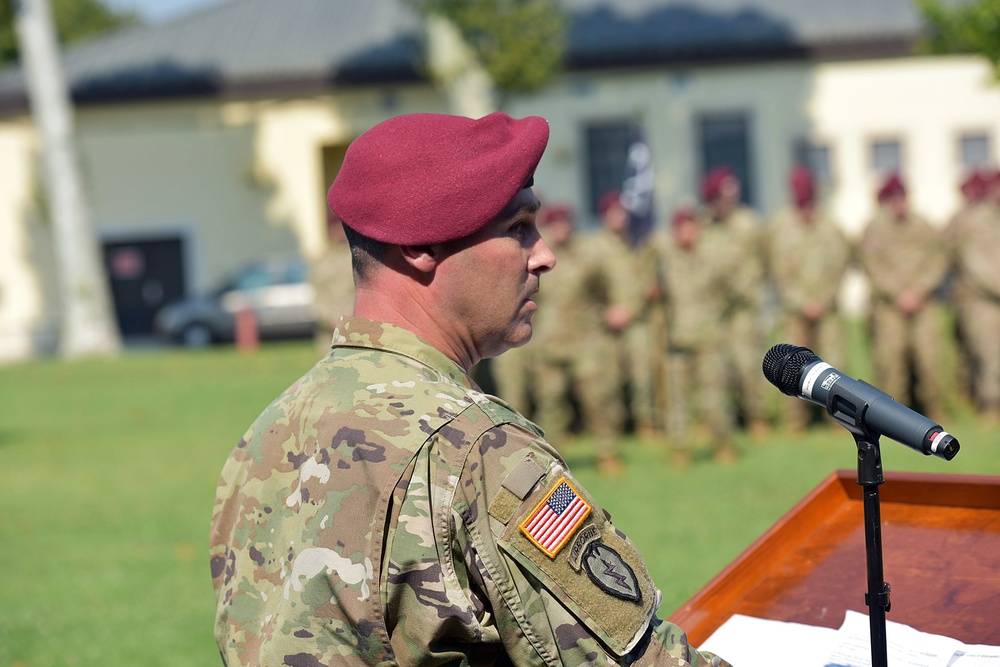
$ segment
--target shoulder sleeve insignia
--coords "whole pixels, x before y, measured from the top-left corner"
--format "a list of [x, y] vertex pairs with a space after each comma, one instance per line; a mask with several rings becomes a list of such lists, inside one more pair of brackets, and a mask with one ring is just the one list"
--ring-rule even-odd
[[566, 477], [561, 477], [552, 489], [519, 526], [526, 537], [550, 558], [554, 558], [593, 509], [579, 494]]
[[606, 592], [618, 598], [642, 603], [642, 593], [639, 583], [633, 570], [615, 550], [600, 541], [591, 543], [586, 550], [582, 559], [585, 570], [592, 581], [600, 588]]

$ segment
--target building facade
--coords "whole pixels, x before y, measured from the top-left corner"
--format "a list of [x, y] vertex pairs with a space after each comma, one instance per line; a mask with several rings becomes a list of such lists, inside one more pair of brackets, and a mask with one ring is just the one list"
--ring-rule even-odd
[[[830, 19], [806, 2], [733, 14], [721, 0], [697, 15], [668, 0], [566, 0], [569, 24], [566, 70], [539, 93], [511, 98], [504, 109], [515, 116], [540, 115], [551, 121], [551, 140], [535, 180], [543, 200], [571, 203], [585, 224], [596, 225], [596, 203], [606, 190], [621, 184], [628, 145], [640, 138], [649, 146], [654, 164], [654, 212], [665, 220], [675, 206], [695, 200], [702, 175], [717, 164], [730, 164], [744, 180], [744, 199], [766, 216], [786, 202], [788, 172], [796, 162], [807, 162], [819, 176], [825, 203], [848, 232], [856, 237], [873, 210], [876, 185], [891, 170], [905, 175], [916, 209], [942, 224], [959, 205], [958, 183], [969, 169], [996, 164], [1000, 155], [1000, 88], [986, 62], [971, 56], [914, 56], [912, 46], [921, 26], [908, 0], [886, 3], [873, 35]], [[326, 191], [352, 138], [385, 118], [408, 112], [449, 112], [448, 98], [421, 73], [420, 22], [391, 0], [367, 3], [331, 3], [315, 17], [315, 3], [283, 3], [281, 12], [258, 0], [242, 0], [160, 26], [134, 28], [69, 51], [66, 63], [74, 93], [81, 165], [120, 323], [126, 336], [146, 333], [156, 309], [174, 297], [210, 290], [245, 262], [274, 253], [320, 254], [325, 247]], [[19, 72], [0, 73], [0, 362], [26, 358], [54, 350], [59, 316], [37, 134], [31, 121]], [[853, 18], [873, 32], [871, 15]], [[854, 2], [836, 10], [850, 16]]]

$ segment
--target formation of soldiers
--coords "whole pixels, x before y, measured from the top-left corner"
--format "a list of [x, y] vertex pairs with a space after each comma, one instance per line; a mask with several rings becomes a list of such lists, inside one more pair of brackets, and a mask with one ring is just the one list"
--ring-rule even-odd
[[[602, 226], [596, 233], [581, 233], [568, 205], [544, 205], [538, 220], [543, 235], [558, 258], [557, 270], [543, 281], [532, 342], [491, 361], [498, 394], [540, 423], [555, 444], [578, 432], [596, 438], [599, 466], [612, 473], [618, 466], [617, 442], [625, 431], [669, 441], [671, 454], [682, 463], [703, 452], [725, 461], [735, 457], [732, 441], [735, 429], [743, 427], [759, 438], [776, 425], [798, 431], [821, 417], [819, 407], [783, 397], [777, 402], [759, 367], [768, 345], [783, 341], [808, 347], [834, 366], [844, 368], [849, 359], [839, 297], [845, 274], [852, 265], [864, 270], [870, 289], [869, 345], [878, 387], [937, 421], [945, 419], [945, 390], [963, 390], [986, 419], [1000, 419], [1000, 186], [1000, 172], [972, 174], [962, 185], [964, 204], [948, 225], [935, 227], [910, 208], [905, 182], [893, 174], [877, 192], [878, 209], [859, 240], [849, 239], [818, 203], [813, 178], [805, 168], [795, 168], [789, 177], [790, 202], [767, 222], [740, 202], [740, 183], [730, 169], [720, 166], [703, 180], [700, 205], [675, 211], [669, 221], [637, 244], [629, 236], [628, 215], [616, 193], [608, 193], [599, 204]], [[957, 382], [947, 381], [942, 355], [950, 349], [957, 350]]]

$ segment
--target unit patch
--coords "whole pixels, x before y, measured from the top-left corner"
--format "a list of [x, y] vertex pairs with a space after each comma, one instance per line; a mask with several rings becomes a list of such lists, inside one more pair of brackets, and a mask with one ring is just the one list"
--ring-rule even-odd
[[554, 558], [590, 513], [592, 508], [579, 494], [566, 477], [562, 477], [547, 495], [519, 526], [526, 537], [550, 558]]
[[600, 588], [614, 597], [639, 603], [643, 600], [639, 583], [633, 570], [622, 558], [617, 552], [600, 541], [590, 543], [583, 556], [583, 566], [591, 580]]

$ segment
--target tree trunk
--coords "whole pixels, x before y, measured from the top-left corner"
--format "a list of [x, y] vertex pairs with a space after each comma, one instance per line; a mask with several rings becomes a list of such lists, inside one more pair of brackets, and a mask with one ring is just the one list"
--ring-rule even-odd
[[457, 27], [448, 19], [435, 13], [425, 17], [425, 27], [427, 38], [427, 63], [432, 79], [444, 90], [453, 113], [473, 118], [480, 118], [497, 110], [496, 93], [493, 82], [473, 51], [466, 43]]
[[67, 357], [116, 354], [120, 348], [120, 337], [111, 312], [108, 284], [96, 241], [90, 227], [90, 213], [79, 170], [69, 92], [62, 72], [52, 16], [48, 0], [16, 0], [16, 26], [33, 116], [42, 136], [47, 193], [53, 227], [61, 305], [60, 353]]

